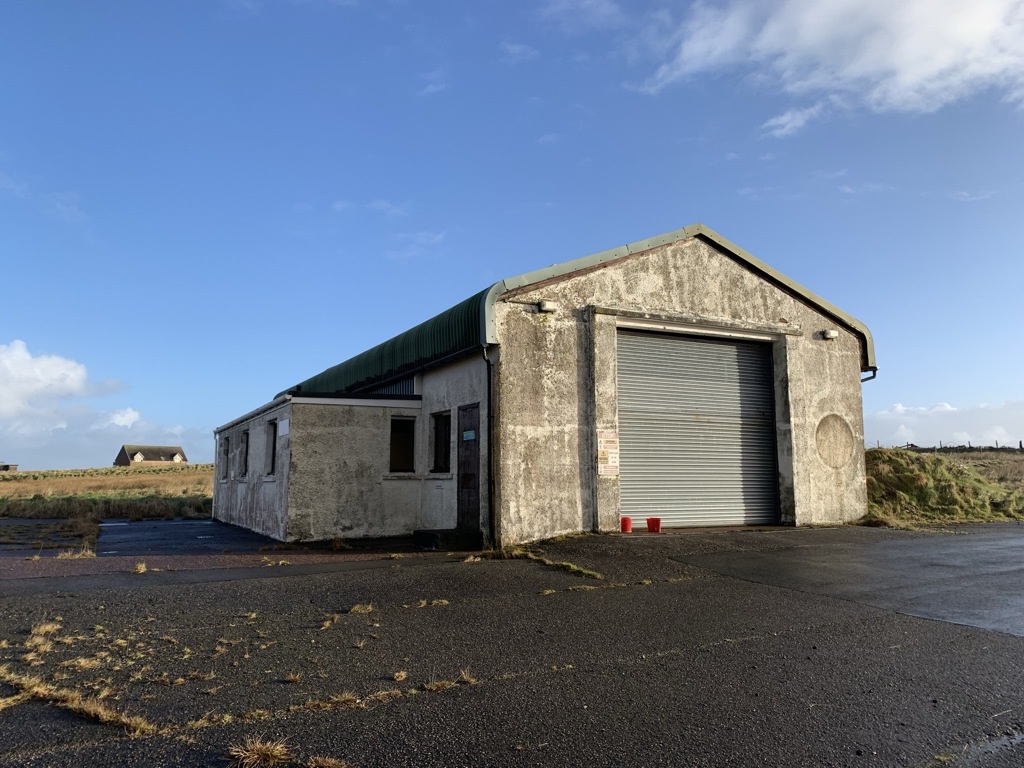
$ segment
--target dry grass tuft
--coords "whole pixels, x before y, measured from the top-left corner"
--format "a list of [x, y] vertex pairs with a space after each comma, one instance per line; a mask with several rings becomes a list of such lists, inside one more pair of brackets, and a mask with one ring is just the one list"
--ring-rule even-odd
[[284, 678], [284, 682], [294, 684], [298, 684], [302, 682], [303, 677], [302, 673], [293, 671], [286, 674]]
[[70, 559], [74, 560], [96, 558], [95, 550], [84, 547], [78, 550], [65, 550], [58, 553], [56, 557], [58, 559]]
[[360, 699], [356, 694], [350, 691], [346, 691], [342, 693], [331, 697], [331, 702], [349, 708], [357, 708], [360, 704]]
[[266, 740], [257, 736], [247, 736], [242, 744], [231, 746], [228, 751], [232, 766], [239, 768], [270, 768], [292, 762], [293, 756], [284, 739], [276, 741]]
[[356, 604], [348, 609], [348, 613], [353, 614], [368, 614], [374, 611], [375, 609], [372, 603], [368, 604]]
[[54, 634], [62, 628], [61, 624], [55, 621], [46, 621], [35, 624], [30, 631], [33, 636], [42, 636]]
[[492, 559], [523, 559], [532, 561], [557, 570], [561, 570], [571, 574], [603, 581], [604, 575], [596, 571], [568, 562], [551, 560], [529, 549], [521, 547], [512, 547], [504, 549], [485, 552], [482, 556]]
[[402, 682], [408, 679], [408, 672], [403, 670], [395, 672], [392, 676], [392, 679], [396, 682]]
[[460, 670], [460, 674], [457, 682], [461, 684], [472, 685], [479, 682], [477, 678], [473, 675], [468, 667]]
[[402, 697], [403, 695], [402, 691], [398, 689], [393, 688], [389, 689], [383, 689], [367, 696], [365, 700], [373, 702], [384, 702]]
[[317, 756], [309, 759], [305, 764], [309, 768], [352, 768], [351, 764], [346, 761], [328, 757], [321, 757]]
[[143, 574], [147, 572], [148, 568], [145, 562], [139, 561], [133, 566], [132, 572], [136, 574]]

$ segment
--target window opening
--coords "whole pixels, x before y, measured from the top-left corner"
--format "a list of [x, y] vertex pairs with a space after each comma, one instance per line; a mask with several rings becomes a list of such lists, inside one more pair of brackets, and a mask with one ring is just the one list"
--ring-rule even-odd
[[445, 412], [432, 414], [432, 448], [433, 452], [431, 472], [438, 473], [447, 473], [451, 471], [451, 412]]
[[415, 420], [410, 418], [396, 418], [391, 419], [390, 452], [390, 462], [389, 466], [391, 472], [415, 472], [414, 454], [415, 434]]

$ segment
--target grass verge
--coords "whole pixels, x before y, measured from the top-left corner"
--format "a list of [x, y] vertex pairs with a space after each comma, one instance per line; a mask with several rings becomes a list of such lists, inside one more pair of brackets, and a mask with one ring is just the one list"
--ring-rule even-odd
[[901, 449], [873, 449], [866, 452], [868, 512], [860, 524], [900, 528], [953, 523], [976, 523], [1024, 520], [1024, 493], [1005, 487], [985, 477], [967, 462], [940, 454], [922, 453]]

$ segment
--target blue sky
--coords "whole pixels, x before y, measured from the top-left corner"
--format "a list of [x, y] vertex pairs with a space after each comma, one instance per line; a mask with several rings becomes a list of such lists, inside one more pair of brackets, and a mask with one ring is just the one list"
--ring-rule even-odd
[[868, 443], [1024, 440], [1024, 343], [1021, 336], [1024, 265], [1024, 0], [723, 0], [703, 3], [584, 0], [425, 2], [377, 0], [222, 0], [62, 3], [5, 3], [0, 19], [0, 457], [28, 468], [108, 466], [122, 443], [181, 443], [194, 461], [213, 460], [212, 429], [269, 400], [276, 392], [420, 322], [497, 280], [701, 221], [865, 322], [875, 335], [880, 376], [863, 387]]

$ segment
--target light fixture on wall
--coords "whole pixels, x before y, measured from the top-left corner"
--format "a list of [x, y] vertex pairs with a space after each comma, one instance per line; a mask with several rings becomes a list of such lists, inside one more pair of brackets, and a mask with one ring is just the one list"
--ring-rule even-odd
[[542, 300], [538, 302], [537, 307], [539, 312], [548, 313], [552, 313], [556, 311], [558, 307], [556, 303], [552, 301], [548, 300]]
[[838, 331], [831, 329], [821, 331], [821, 337], [825, 340], [833, 340], [837, 339], [839, 335]]

